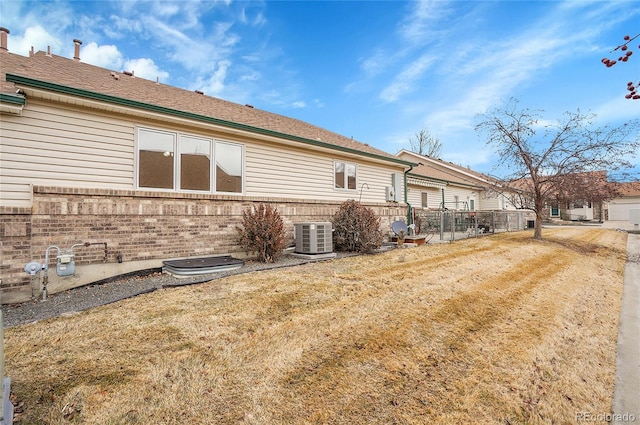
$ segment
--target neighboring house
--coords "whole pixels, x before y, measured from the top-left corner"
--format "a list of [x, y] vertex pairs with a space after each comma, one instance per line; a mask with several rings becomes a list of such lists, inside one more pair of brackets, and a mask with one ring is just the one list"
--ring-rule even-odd
[[640, 209], [640, 181], [633, 182], [619, 183], [615, 184], [617, 191], [617, 195], [607, 202], [608, 220], [613, 221], [629, 221], [630, 217], [630, 210], [635, 209]]
[[405, 150], [401, 150], [397, 155], [401, 159], [419, 164], [408, 173], [408, 180], [407, 201], [412, 208], [425, 209], [469, 210], [513, 210], [517, 209], [509, 201], [507, 197], [490, 189], [496, 183], [490, 177], [458, 165]]
[[[601, 216], [599, 212], [601, 211], [600, 206], [603, 204], [599, 202], [594, 203], [580, 199], [575, 201], [569, 200], [554, 200], [548, 203], [548, 218], [552, 220], [581, 221], [593, 221], [594, 219], [599, 220]], [[597, 213], [594, 213], [594, 205], [596, 206], [595, 211]]]
[[291, 241], [295, 222], [329, 220], [341, 202], [350, 199], [360, 200], [380, 215], [383, 228], [407, 213], [404, 201], [404, 174], [414, 163], [326, 130], [291, 118], [136, 77], [134, 72], [117, 72], [80, 62], [80, 41], [75, 40], [75, 56], [73, 60], [42, 52], [32, 53], [27, 57], [10, 53], [6, 44], [8, 30], [0, 28], [0, 169], [1, 303], [21, 302], [36, 296], [37, 283], [22, 269], [29, 261], [44, 262], [46, 249], [53, 246], [63, 249], [82, 243], [75, 249], [76, 273], [62, 278], [55, 273], [56, 249], [51, 247], [49, 292], [54, 292], [132, 271], [159, 267], [164, 259], [237, 253], [236, 229], [243, 211], [256, 203], [271, 203], [283, 217]]
[[576, 173], [560, 177], [556, 188], [554, 197], [548, 201], [548, 218], [572, 221], [602, 221], [604, 217], [604, 201], [614, 194], [614, 187], [607, 180], [607, 175], [606, 171], [590, 172]]

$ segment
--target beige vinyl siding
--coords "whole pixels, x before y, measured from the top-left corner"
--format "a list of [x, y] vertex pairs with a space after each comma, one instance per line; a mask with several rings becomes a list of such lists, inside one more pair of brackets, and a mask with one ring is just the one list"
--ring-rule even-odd
[[500, 202], [499, 195], [494, 193], [486, 193], [486, 192], [481, 195], [480, 200], [481, 209], [486, 210], [497, 210], [502, 209]]
[[[403, 168], [386, 167], [376, 164], [354, 161], [350, 160], [350, 162], [355, 162], [357, 166], [357, 194], [353, 199], [358, 200], [362, 191], [362, 202], [386, 202], [386, 187], [392, 187], [393, 174], [403, 174]], [[404, 184], [402, 183], [397, 191], [398, 204], [404, 205]], [[368, 185], [363, 187], [364, 183]], [[400, 182], [404, 182], [403, 178]]]
[[31, 206], [32, 198], [30, 186], [21, 182], [16, 183], [4, 178], [0, 175], [0, 206]]
[[[477, 192], [467, 188], [451, 185], [445, 189], [445, 207], [449, 209], [456, 209], [463, 210], [469, 208], [469, 199], [475, 199], [475, 209], [478, 210], [479, 209], [478, 202], [478, 196]], [[458, 196], [459, 203], [456, 207], [455, 203], [455, 197]]]
[[[422, 193], [427, 193], [427, 200], [428, 204], [427, 208], [436, 209], [441, 208], [442, 197], [442, 193], [441, 189], [436, 188], [413, 186], [409, 186], [408, 197], [409, 203], [415, 208], [422, 208]], [[445, 187], [445, 192], [447, 190]]]
[[53, 108], [42, 102], [30, 100], [24, 109], [22, 116], [2, 116], [0, 153], [2, 164], [0, 175], [2, 186], [0, 202], [8, 206], [29, 206], [31, 198], [31, 185], [129, 189], [133, 188], [133, 123], [107, 116], [58, 105]]
[[[385, 202], [385, 186], [391, 186], [391, 173], [402, 171], [400, 167], [396, 168], [372, 163], [366, 160], [350, 158], [339, 153], [327, 153], [253, 142], [245, 145], [245, 178], [246, 196], [273, 196], [303, 199], [336, 200], [359, 199], [362, 190], [362, 202]], [[339, 189], [334, 188], [334, 161], [342, 161], [356, 165], [357, 190]]]
[[[331, 152], [255, 140], [245, 137], [228, 137], [216, 131], [182, 125], [160, 125], [147, 120], [135, 120], [95, 110], [77, 108], [70, 105], [53, 104], [40, 100], [28, 100], [22, 116], [2, 116], [0, 155], [1, 164], [0, 177], [1, 190], [0, 199], [3, 206], [31, 206], [31, 185], [95, 188], [135, 189], [135, 134], [137, 126], [177, 132], [244, 145], [245, 196], [285, 197], [295, 199], [333, 200], [360, 199], [361, 186], [368, 184], [362, 190], [362, 202], [385, 202], [385, 188], [391, 185], [393, 172], [402, 173], [402, 165], [385, 164], [335, 151]], [[334, 189], [334, 163], [337, 159], [357, 166], [357, 190]], [[400, 198], [402, 204], [403, 195], [400, 189]]]
[[420, 208], [422, 202], [421, 198], [421, 194], [423, 191], [427, 191], [427, 188], [422, 188], [414, 186], [408, 186], [407, 199], [410, 205], [415, 208]]
[[516, 210], [516, 209], [506, 196], [493, 192], [487, 192], [482, 194], [481, 201], [482, 209], [489, 210]]

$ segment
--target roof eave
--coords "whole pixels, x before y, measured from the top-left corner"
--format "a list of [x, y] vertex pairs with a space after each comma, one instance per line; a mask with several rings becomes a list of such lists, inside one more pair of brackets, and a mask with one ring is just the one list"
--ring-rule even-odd
[[476, 174], [468, 172], [458, 166], [451, 165], [446, 161], [440, 159], [434, 158], [427, 156], [418, 154], [414, 152], [409, 151], [405, 149], [401, 149], [396, 155], [398, 156], [404, 153], [432, 163], [437, 164], [450, 170], [466, 176], [472, 179], [486, 184], [490, 184], [489, 180]]
[[24, 107], [26, 103], [26, 99], [22, 95], [14, 94], [0, 93], [0, 113], [5, 113], [13, 115], [21, 115]]
[[459, 182], [443, 179], [412, 173], [407, 174], [414, 178], [429, 180], [446, 183], [448, 185], [455, 185], [467, 187], [475, 189], [484, 189], [484, 187], [482, 186], [465, 183]]

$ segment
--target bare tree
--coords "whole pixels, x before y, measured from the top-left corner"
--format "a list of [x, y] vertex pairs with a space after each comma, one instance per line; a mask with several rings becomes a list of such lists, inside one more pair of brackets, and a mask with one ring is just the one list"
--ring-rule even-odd
[[[563, 119], [552, 123], [542, 120], [538, 112], [532, 112], [527, 109], [519, 110], [517, 100], [512, 99], [504, 107], [498, 108], [480, 117], [480, 121], [476, 126], [476, 131], [487, 135], [487, 144], [494, 147], [499, 158], [496, 168], [504, 167], [507, 174], [498, 190], [502, 192], [516, 194], [509, 199], [518, 207], [533, 210], [536, 215], [534, 239], [542, 239], [541, 224], [546, 203], [553, 200], [563, 191], [570, 191], [584, 196], [596, 190], [591, 179], [574, 178], [581, 174], [604, 170], [608, 172], [632, 167], [630, 160], [637, 156], [640, 145], [639, 127], [640, 120], [634, 120], [616, 128], [605, 127], [594, 128], [592, 121], [595, 115], [566, 112]], [[601, 199], [607, 196], [598, 185], [597, 194]]]
[[443, 145], [437, 137], [431, 135], [427, 130], [423, 128], [412, 137], [409, 140], [411, 148], [411, 151], [421, 155], [439, 159], [441, 155]]

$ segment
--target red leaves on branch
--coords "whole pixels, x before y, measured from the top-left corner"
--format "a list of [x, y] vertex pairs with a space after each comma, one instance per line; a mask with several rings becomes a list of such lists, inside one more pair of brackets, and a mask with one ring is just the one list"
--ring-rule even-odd
[[[623, 44], [619, 45], [609, 53], [612, 53], [619, 50], [625, 54], [619, 56], [617, 60], [605, 57], [600, 61], [608, 68], [613, 66], [619, 62], [627, 62], [633, 54], [633, 51], [629, 50], [629, 43], [640, 36], [640, 33], [632, 37], [626, 35], [622, 38], [626, 41]], [[624, 97], [627, 99], [637, 100], [640, 99], [640, 95], [638, 92], [640, 85], [640, 79], [636, 85], [634, 82], [627, 82], [627, 90], [630, 92]], [[638, 47], [640, 50], [640, 45]]]
[[627, 99], [640, 99], [640, 95], [637, 93], [637, 89], [636, 84], [635, 86], [633, 82], [628, 82], [627, 85], [627, 90], [631, 93], [629, 93], [624, 97]]

